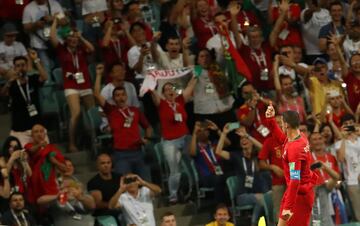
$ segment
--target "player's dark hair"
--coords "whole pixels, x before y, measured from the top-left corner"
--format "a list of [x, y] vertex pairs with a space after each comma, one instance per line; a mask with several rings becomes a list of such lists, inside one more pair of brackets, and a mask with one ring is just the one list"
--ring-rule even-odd
[[289, 110], [282, 113], [284, 122], [286, 122], [292, 129], [296, 129], [299, 128], [300, 124], [300, 118], [298, 112]]
[[14, 57], [13, 62], [14, 66], [15, 64], [18, 60], [24, 60], [26, 62], [29, 60], [24, 56], [17, 56], [15, 57]]

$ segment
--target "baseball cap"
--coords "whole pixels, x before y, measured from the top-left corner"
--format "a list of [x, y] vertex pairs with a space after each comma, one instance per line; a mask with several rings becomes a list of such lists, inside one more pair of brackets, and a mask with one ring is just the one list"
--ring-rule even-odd
[[313, 64], [314, 66], [318, 64], [323, 64], [327, 65], [327, 61], [323, 58], [321, 57], [316, 58], [313, 62]]
[[9, 34], [17, 34], [18, 32], [18, 31], [16, 27], [13, 23], [7, 22], [9, 23], [5, 23], [2, 28], [2, 32], [4, 35]]
[[331, 90], [327, 92], [328, 97], [333, 98], [331, 97], [336, 97], [340, 96], [340, 92], [337, 90]]

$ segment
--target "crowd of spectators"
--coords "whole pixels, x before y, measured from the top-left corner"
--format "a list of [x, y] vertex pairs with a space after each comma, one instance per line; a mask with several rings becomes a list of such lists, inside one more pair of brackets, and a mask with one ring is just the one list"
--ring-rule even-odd
[[[201, 187], [213, 188], [215, 204], [223, 203], [216, 208], [214, 225], [230, 225], [229, 199], [226, 182], [230, 176], [237, 176], [239, 183], [236, 201], [237, 206], [252, 206], [251, 225], [256, 225], [264, 210], [264, 195], [271, 190], [275, 223], [286, 186], [282, 164], [282, 150], [266, 126], [265, 111], [271, 102], [277, 110], [276, 119], [281, 128], [281, 113], [291, 110], [299, 113], [302, 132], [308, 137], [312, 154], [312, 168], [319, 176], [312, 216], [311, 225], [329, 226], [350, 221], [360, 221], [360, 1], [352, 0], [143, 0], [1, 0], [0, 5], [0, 72], [1, 96], [9, 100], [9, 111], [11, 116], [9, 136], [0, 138], [4, 142], [0, 160], [1, 175], [0, 186], [0, 223], [8, 225], [87, 225], [101, 224], [102, 216], [113, 216], [118, 225], [155, 226], [153, 199], [161, 193], [168, 193], [168, 204], [175, 204], [181, 201], [181, 160], [193, 164]], [[102, 122], [96, 130], [98, 134], [110, 134], [112, 147], [97, 155], [96, 164], [98, 172], [85, 186], [74, 175], [74, 166], [71, 160], [66, 158], [48, 134], [52, 128], [45, 128], [53, 118], [45, 118], [42, 90], [47, 87], [52, 91], [48, 94], [59, 98], [59, 90], [68, 111], [59, 110], [60, 120], [67, 130], [67, 152], [78, 152], [82, 112], [97, 107]], [[166, 187], [153, 184], [144, 148], [159, 142], [169, 171]], [[176, 225], [174, 214], [166, 213], [161, 220], [162, 225]], [[156, 87], [148, 86], [150, 75], [155, 77], [165, 73], [170, 79], [155, 79]]]

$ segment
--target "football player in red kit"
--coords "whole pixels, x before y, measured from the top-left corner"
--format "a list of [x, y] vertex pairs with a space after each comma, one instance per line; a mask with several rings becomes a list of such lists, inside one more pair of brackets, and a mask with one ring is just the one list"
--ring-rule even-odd
[[273, 134], [273, 136], [279, 138], [278, 142], [282, 144], [283, 152], [283, 165], [287, 188], [281, 202], [278, 226], [308, 226], [310, 222], [311, 213], [314, 200], [314, 193], [313, 188], [316, 183], [317, 176], [310, 170], [311, 160], [311, 155], [307, 138], [299, 130], [300, 121], [298, 112], [292, 111], [287, 111], [282, 114], [283, 118], [283, 130], [280, 129], [275, 120], [275, 111], [271, 103], [266, 112], [267, 121], [266, 125]]

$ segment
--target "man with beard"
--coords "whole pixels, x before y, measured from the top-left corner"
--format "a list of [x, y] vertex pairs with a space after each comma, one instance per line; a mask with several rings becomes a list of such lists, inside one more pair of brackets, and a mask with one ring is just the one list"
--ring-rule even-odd
[[25, 209], [25, 202], [23, 194], [18, 192], [13, 192], [15, 193], [12, 193], [9, 199], [9, 205], [10, 209], [6, 212], [5, 212], [1, 218], [1, 224], [8, 225], [22, 225], [33, 226], [37, 225], [33, 217], [29, 212], [29, 211]]
[[23, 146], [24, 145], [31, 141], [31, 129], [33, 125], [40, 122], [40, 109], [38, 92], [40, 87], [47, 79], [47, 74], [35, 50], [30, 50], [29, 53], [30, 60], [34, 62], [36, 69], [39, 73], [35, 74], [29, 75], [28, 60], [25, 56], [18, 56], [13, 59], [14, 68], [9, 71], [9, 79], [3, 91], [8, 92], [11, 100], [11, 105], [10, 109], [11, 113], [11, 130], [10, 135], [18, 138]]

